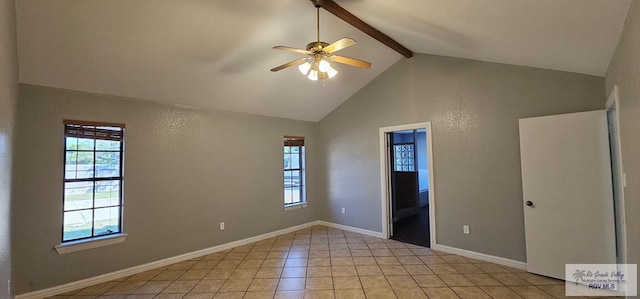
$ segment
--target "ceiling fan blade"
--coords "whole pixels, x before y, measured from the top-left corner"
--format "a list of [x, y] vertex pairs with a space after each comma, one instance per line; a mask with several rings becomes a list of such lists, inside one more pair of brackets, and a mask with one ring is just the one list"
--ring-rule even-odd
[[299, 59], [286, 63], [277, 67], [271, 69], [272, 72], [276, 72], [286, 68], [300, 64], [307, 60], [309, 58], [299, 58]]
[[370, 62], [365, 61], [347, 57], [343, 56], [341, 56], [333, 55], [332, 57], [331, 55], [331, 60], [335, 62], [352, 66], [362, 68], [370, 68], [371, 64]]
[[[410, 59], [413, 55], [412, 51], [403, 46], [391, 38], [365, 22], [339, 5], [332, 0], [322, 0], [321, 7], [332, 14], [365, 33], [406, 57]], [[315, 4], [316, 0], [311, 0]]]
[[352, 46], [356, 44], [356, 41], [350, 38], [343, 38], [323, 48], [323, 51], [327, 53], [332, 53], [343, 49]]
[[285, 46], [274, 46], [273, 49], [280, 50], [297, 53], [303, 54], [307, 54], [307, 55], [311, 54], [311, 52], [307, 50], [301, 49]]

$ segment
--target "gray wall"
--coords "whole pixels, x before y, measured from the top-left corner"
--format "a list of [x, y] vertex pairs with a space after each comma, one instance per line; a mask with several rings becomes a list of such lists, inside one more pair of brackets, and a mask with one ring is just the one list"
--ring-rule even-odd
[[[106, 96], [21, 85], [19, 92], [15, 186], [14, 220], [14, 273], [16, 294], [37, 290], [241, 239], [316, 220], [316, 167], [318, 155], [314, 123], [219, 111], [200, 110]], [[125, 148], [124, 231], [130, 235], [124, 243], [60, 256], [51, 248], [61, 242], [63, 151], [63, 119], [116, 122], [126, 124]], [[309, 208], [284, 212], [282, 182], [283, 152], [283, 135], [306, 135]], [[226, 222], [226, 231], [219, 231], [217, 224], [222, 221]]]
[[640, 263], [640, 200], [640, 155], [640, 139], [637, 134], [640, 130], [640, 57], [638, 53], [640, 53], [640, 1], [633, 0], [621, 39], [609, 67], [606, 78], [607, 93], [611, 92], [614, 85], [618, 84], [620, 100], [619, 114], [621, 147], [623, 167], [627, 177], [627, 187], [624, 191], [625, 196], [627, 244], [627, 263]]
[[[323, 219], [330, 221], [381, 232], [380, 170], [379, 165], [379, 127], [428, 121], [432, 122], [433, 140], [433, 160], [430, 165], [434, 171], [438, 243], [520, 261], [526, 260], [519, 147], [518, 118], [601, 109], [605, 106], [604, 78], [570, 73], [426, 55], [417, 55], [410, 59], [402, 60], [390, 68], [321, 121], [318, 133], [322, 143], [322, 150], [327, 159], [322, 166], [321, 190], [326, 190]], [[470, 225], [471, 235], [462, 235], [462, 224]], [[340, 214], [340, 207], [346, 207], [347, 215]]]
[[11, 279], [11, 201], [12, 190], [11, 185], [12, 178], [11, 174], [12, 164], [15, 107], [18, 95], [18, 72], [16, 52], [16, 13], [14, 0], [0, 0], [0, 298], [9, 297], [8, 293], [9, 287], [7, 282]]

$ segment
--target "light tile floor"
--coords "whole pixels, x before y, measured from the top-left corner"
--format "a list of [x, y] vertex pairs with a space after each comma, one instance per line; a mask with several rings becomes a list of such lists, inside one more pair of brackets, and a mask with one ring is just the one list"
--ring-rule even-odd
[[178, 298], [343, 298], [347, 299], [370, 298], [564, 298], [564, 282], [528, 273], [524, 271], [481, 261], [431, 250], [427, 248], [320, 226], [310, 228], [262, 241], [182, 262], [49, 298], [67, 299]]

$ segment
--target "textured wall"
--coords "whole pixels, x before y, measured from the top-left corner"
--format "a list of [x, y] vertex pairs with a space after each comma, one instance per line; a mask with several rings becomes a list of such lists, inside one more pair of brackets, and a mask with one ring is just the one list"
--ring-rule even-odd
[[11, 174], [15, 111], [15, 106], [18, 95], [18, 70], [16, 52], [16, 19], [15, 4], [13, 0], [0, 0], [0, 298], [8, 298], [8, 281], [11, 277], [11, 202], [12, 190], [11, 186], [12, 178]]
[[[410, 59], [401, 61], [389, 69], [320, 122], [318, 133], [323, 145], [322, 152], [327, 158], [323, 165], [322, 190], [326, 190], [323, 219], [330, 221], [381, 232], [380, 170], [379, 165], [379, 127], [428, 121], [432, 122], [433, 160], [430, 164], [434, 171], [438, 243], [474, 251], [521, 261], [526, 260], [519, 147], [518, 118], [601, 109], [605, 106], [604, 78], [570, 73], [426, 55], [417, 55]], [[462, 224], [470, 225], [472, 234], [462, 235]], [[340, 214], [341, 206], [347, 208], [347, 215]]]
[[[316, 220], [315, 176], [317, 155], [314, 123], [218, 111], [209, 111], [155, 104], [106, 96], [21, 85], [18, 116], [15, 186], [14, 231], [15, 290], [17, 294], [45, 288], [105, 273]], [[51, 247], [60, 243], [62, 217], [63, 119], [117, 122], [126, 124], [124, 208], [124, 231], [129, 234], [125, 243], [59, 256]], [[307, 153], [309, 208], [283, 212], [282, 165], [282, 135], [306, 135]], [[217, 224], [226, 221], [226, 231], [219, 231]]]
[[640, 6], [640, 1], [634, 0], [631, 6], [624, 30], [613, 59], [610, 64], [606, 77], [607, 93], [611, 92], [613, 86], [618, 85], [620, 101], [619, 114], [621, 146], [623, 168], [627, 176], [627, 186], [624, 191], [625, 201], [627, 240], [627, 263], [640, 263], [640, 153], [640, 139], [637, 134], [640, 130]]

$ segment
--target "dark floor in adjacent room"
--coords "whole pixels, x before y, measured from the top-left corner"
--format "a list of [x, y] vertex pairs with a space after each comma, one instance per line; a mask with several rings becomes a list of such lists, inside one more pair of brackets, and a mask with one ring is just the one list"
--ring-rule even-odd
[[429, 213], [429, 207], [427, 204], [425, 207], [421, 207], [418, 214], [407, 217], [393, 224], [393, 235], [391, 239], [406, 243], [408, 243], [425, 247], [430, 247], [430, 236]]

